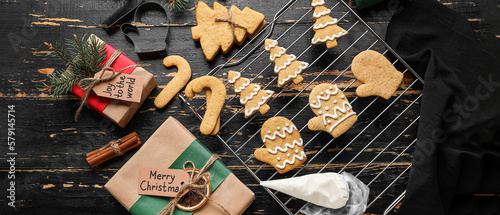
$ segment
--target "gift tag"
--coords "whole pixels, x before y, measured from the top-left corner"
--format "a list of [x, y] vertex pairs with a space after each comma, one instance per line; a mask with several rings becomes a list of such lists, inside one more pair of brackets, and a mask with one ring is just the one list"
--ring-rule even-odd
[[[140, 103], [142, 94], [143, 85], [143, 78], [140, 76], [122, 73], [111, 81], [101, 83], [93, 87], [93, 91], [99, 96], [104, 97], [137, 103]], [[107, 71], [103, 77], [108, 77], [112, 75], [112, 71]], [[93, 78], [98, 78], [102, 72], [98, 72]]]
[[188, 173], [181, 169], [150, 168], [146, 168], [142, 167], [140, 170], [139, 181], [139, 185], [138, 194], [143, 195], [163, 196], [168, 197], [175, 197], [184, 183], [188, 183], [190, 177]]

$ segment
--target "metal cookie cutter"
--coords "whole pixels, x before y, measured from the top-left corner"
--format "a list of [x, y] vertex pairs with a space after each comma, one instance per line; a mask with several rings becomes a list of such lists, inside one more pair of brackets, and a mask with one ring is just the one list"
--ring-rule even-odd
[[126, 1], [125, 5], [120, 8], [116, 11], [110, 16], [103, 21], [101, 22], [101, 26], [105, 29], [109, 29], [118, 24], [119, 24], [120, 20], [121, 20], [133, 12], [144, 0], [126, 0]]
[[142, 59], [154, 58], [166, 55], [166, 50], [167, 46], [166, 41], [169, 29], [167, 12], [163, 6], [155, 2], [145, 2], [138, 6], [134, 16], [134, 23], [126, 23], [121, 25], [121, 30], [128, 39], [134, 44], [137, 55]]

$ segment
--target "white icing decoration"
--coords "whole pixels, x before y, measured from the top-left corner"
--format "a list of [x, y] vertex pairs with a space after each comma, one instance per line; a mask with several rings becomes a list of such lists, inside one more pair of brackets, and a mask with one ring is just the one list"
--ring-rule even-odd
[[279, 47], [283, 50], [279, 52], [279, 53], [272, 56], [270, 54], [270, 60], [273, 61], [276, 59], [274, 58], [278, 58], [280, 57], [284, 54], [286, 53], [286, 49], [282, 47]]
[[268, 90], [264, 91], [269, 95], [267, 96], [262, 97], [262, 101], [260, 102], [258, 102], [257, 107], [252, 108], [249, 110], [245, 110], [245, 116], [249, 116], [253, 114], [256, 111], [271, 98], [274, 93], [274, 91]]
[[285, 160], [282, 165], [277, 164], [276, 167], [280, 169], [284, 169], [287, 163], [292, 165], [295, 164], [296, 159], [301, 160], [305, 160], [303, 159], [307, 156], [306, 155], [303, 150], [300, 154], [300, 156], [296, 155], [295, 154], [291, 160]]
[[265, 50], [268, 51], [272, 48], [276, 46], [278, 44], [277, 41], [274, 40], [270, 45], [265, 47]]
[[268, 134], [272, 133], [271, 132], [271, 130], [268, 130]]
[[240, 72], [236, 72], [237, 75], [231, 80], [228, 80], [228, 83], [235, 83], [235, 81], [241, 77], [241, 73]]
[[287, 123], [284, 125], [288, 127], [289, 125], [289, 123]]
[[320, 92], [320, 95], [324, 95], [324, 92]]
[[328, 88], [332, 90], [334, 88], [331, 86]]
[[325, 110], [329, 111], [327, 110], [331, 109], [329, 107], [325, 107]]
[[277, 157], [277, 160], [280, 161], [282, 159], [279, 157]]
[[317, 102], [315, 101], [311, 102], [314, 104]]
[[[345, 101], [343, 104], [342, 108], [337, 106], [334, 107], [333, 110], [334, 113], [332, 114], [325, 114], [322, 116], [323, 118], [324, 125], [328, 125], [327, 124], [326, 118], [328, 117], [332, 117], [330, 118], [336, 119], [340, 116], [342, 116], [342, 114], [341, 113], [346, 113], [348, 111], [347, 109], [351, 108], [351, 104], [350, 106], [349, 102]], [[342, 112], [338, 114], [337, 115], [337, 111], [338, 111]]]
[[330, 124], [331, 122], [331, 120], [328, 120], [327, 123]]
[[296, 56], [292, 54], [293, 55], [288, 55], [292, 57], [288, 59], [287, 62], [285, 62], [283, 66], [277, 67], [275, 65], [274, 71], [276, 74], [280, 72], [279, 71], [285, 68], [291, 64], [293, 60], [294, 61], [296, 58]]
[[334, 18], [334, 20], [332, 21], [327, 22], [323, 24], [314, 25], [313, 29], [316, 30], [324, 28], [327, 26], [335, 24], [339, 23], [338, 22], [338, 20]]
[[286, 82], [292, 78], [296, 78], [300, 73], [309, 66], [309, 63], [305, 62], [302, 62], [302, 66], [299, 66], [299, 70], [295, 71], [293, 75], [289, 75], [287, 78], [280, 81], [279, 82], [280, 85], [282, 85]]
[[244, 84], [239, 88], [234, 90], [236, 91], [234, 92], [240, 93], [238, 92], [242, 92], [249, 84], [250, 86], [250, 80], [248, 79], [246, 79], [246, 83], [242, 83]]
[[247, 102], [248, 101], [252, 99], [253, 99], [254, 96], [258, 94], [259, 90], [261, 89], [259, 85], [254, 85], [255, 87], [254, 86], [254, 91], [250, 93], [251, 94], [247, 97], [243, 99], [240, 99], [240, 103], [243, 105], [245, 105]]
[[279, 126], [278, 125], [277, 130], [280, 130], [282, 128]]
[[334, 85], [335, 89], [335, 91], [334, 92], [327, 90], [325, 91], [327, 95], [323, 97], [318, 95], [316, 98], [316, 99], [318, 102], [318, 104], [315, 104], [314, 100], [313, 102], [314, 103], [309, 105], [313, 108], [320, 108], [322, 106], [321, 101], [322, 100], [326, 101], [329, 100], [331, 95], [336, 95], [338, 92], [339, 91], [337, 85]]
[[345, 98], [345, 95], [341, 95], [341, 98]]
[[313, 7], [321, 5], [324, 5], [326, 3], [322, 0], [321, 1], [316, 3], [312, 3], [311, 6]]
[[313, 38], [312, 40], [312, 44], [318, 44], [320, 42], [326, 42], [328, 40], [333, 40], [341, 37], [347, 34], [348, 32], [345, 30], [343, 30], [343, 31], [336, 35], [335, 34], [330, 37], [331, 36], [327, 36], [327, 37], [323, 39], [319, 38], [317, 40]]
[[299, 153], [299, 150], [297, 149], [296, 148], [295, 153]]
[[337, 100], [334, 100], [333, 103], [336, 104], [337, 102]]
[[290, 134], [295, 130], [297, 130], [296, 126], [293, 124], [289, 126], [291, 127], [285, 127], [282, 129], [282, 133], [281, 134], [279, 130], [274, 132], [273, 136], [265, 135], [263, 139], [264, 144], [266, 141], [266, 139], [275, 140], [276, 138], [276, 136], [278, 136], [282, 138], [284, 138], [286, 137], [286, 133]]
[[268, 149], [268, 152], [272, 154], [277, 154], [279, 150], [280, 151], [283, 152], [287, 152], [289, 147], [291, 149], [295, 148], [296, 145], [302, 147], [303, 145], [303, 139], [301, 138], [297, 141], [298, 140], [293, 140], [292, 144], [286, 143], [284, 148], [279, 147], [281, 146], [276, 146], [274, 150], [270, 149]]
[[315, 12], [313, 15], [314, 18], [318, 18], [324, 15], [330, 14], [331, 12], [331, 10], [329, 9], [326, 10], [316, 14]]
[[330, 128], [329, 132], [332, 132], [335, 127], [343, 121], [348, 118], [352, 115], [353, 115], [357, 114], [354, 112], [352, 112], [348, 114], [343, 118], [341, 119]]
[[290, 157], [291, 156], [289, 152], [287, 155], [287, 157]]
[[324, 113], [321, 111], [319, 111], [320, 116], [322, 114]]

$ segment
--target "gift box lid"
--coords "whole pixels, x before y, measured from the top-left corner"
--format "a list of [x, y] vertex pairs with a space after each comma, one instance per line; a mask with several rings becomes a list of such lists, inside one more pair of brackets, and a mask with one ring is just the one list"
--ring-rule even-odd
[[[145, 196], [138, 195], [138, 189], [139, 171], [141, 167], [166, 168], [178, 168], [180, 163], [184, 163], [183, 159], [189, 159], [196, 163], [205, 162], [213, 154], [201, 144], [182, 124], [172, 117], [169, 117], [142, 146], [136, 153], [108, 182], [105, 187], [123, 206], [133, 214], [157, 214], [162, 208], [168, 204], [168, 198], [163, 197]], [[254, 193], [247, 187], [219, 160], [208, 170], [212, 175], [211, 183], [213, 192], [211, 194], [210, 198], [223, 206], [226, 210], [232, 214], [242, 214], [255, 198]], [[221, 209], [215, 203], [209, 201], [203, 206], [193, 214], [221, 214]], [[203, 165], [197, 165], [200, 169]]]

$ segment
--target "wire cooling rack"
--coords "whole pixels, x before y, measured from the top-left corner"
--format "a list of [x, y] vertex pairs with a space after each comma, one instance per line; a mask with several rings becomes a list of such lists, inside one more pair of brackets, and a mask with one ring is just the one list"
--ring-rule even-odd
[[[404, 190], [411, 165], [411, 156], [416, 140], [417, 122], [419, 118], [419, 103], [424, 82], [381, 38], [369, 25], [365, 22], [342, 0], [328, 0], [325, 6], [330, 7], [332, 17], [338, 18], [340, 26], [349, 31], [349, 35], [338, 40], [339, 46], [333, 49], [326, 49], [324, 44], [312, 46], [310, 42], [313, 32], [312, 8], [305, 11], [297, 20], [297, 13], [290, 13], [290, 8], [299, 8], [310, 7], [310, 1], [289, 0], [276, 14], [271, 22], [254, 38], [245, 45], [225, 63], [217, 66], [207, 74], [227, 79], [227, 67], [242, 73], [242, 77], [250, 78], [253, 83], [267, 83], [261, 88], [275, 90], [275, 95], [268, 103], [271, 107], [270, 111], [264, 115], [257, 113], [248, 119], [244, 119], [241, 106], [232, 89], [228, 89], [228, 98], [221, 114], [221, 124], [220, 133], [216, 136], [245, 167], [252, 176], [258, 181], [293, 177], [318, 172], [341, 172], [346, 171], [352, 174], [370, 187], [370, 195], [366, 213], [387, 214], [404, 198], [405, 191], [396, 194], [396, 190]], [[279, 174], [269, 165], [256, 160], [253, 156], [254, 149], [264, 146], [260, 138], [260, 129], [263, 122], [273, 116], [285, 116], [297, 126], [304, 140], [304, 149], [308, 156], [307, 160], [304, 164], [285, 174]], [[321, 83], [337, 84], [347, 97], [358, 115], [358, 120], [352, 128], [336, 139], [324, 132], [315, 132], [306, 128], [308, 119], [315, 116], [309, 107], [308, 96], [313, 87]], [[349, 70], [354, 56], [360, 52], [369, 49], [378, 51], [393, 61], [394, 65], [405, 75], [402, 83], [394, 96], [388, 100], [376, 97], [359, 98], [353, 93], [359, 84]], [[303, 73], [304, 81], [296, 86], [285, 85], [282, 89], [276, 87], [277, 76], [272, 71], [274, 64], [269, 62], [269, 54], [264, 51], [263, 45], [265, 38], [271, 38], [287, 49], [288, 54], [295, 54], [299, 60], [309, 62], [309, 67]], [[297, 214], [307, 203], [282, 193], [264, 188], [288, 214]], [[201, 121], [204, 113], [206, 102], [193, 99], [187, 100], [184, 95], [178, 95]], [[283, 29], [275, 29], [275, 23], [279, 20], [295, 20]], [[289, 31], [303, 32], [298, 38], [289, 38]], [[285, 41], [293, 41], [286, 45]]]

